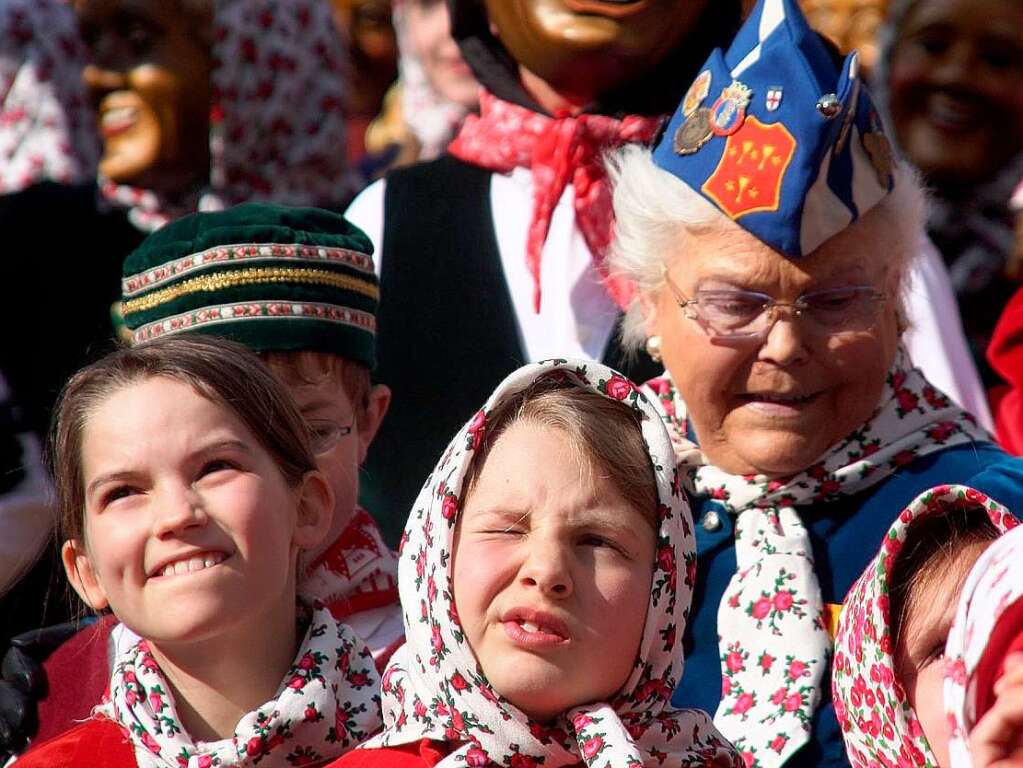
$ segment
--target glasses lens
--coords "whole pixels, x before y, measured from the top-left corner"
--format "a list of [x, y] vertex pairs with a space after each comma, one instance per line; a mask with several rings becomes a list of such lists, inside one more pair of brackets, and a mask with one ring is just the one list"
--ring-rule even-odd
[[770, 297], [755, 292], [735, 291], [698, 291], [696, 295], [695, 308], [707, 325], [714, 331], [720, 334], [743, 334], [757, 331], [765, 314], [765, 310], [770, 303]]
[[342, 437], [350, 433], [352, 427], [340, 425], [330, 420], [309, 420], [308, 425], [312, 450], [317, 456], [328, 452], [336, 446]]
[[864, 330], [873, 326], [876, 321], [880, 295], [874, 288], [867, 286], [854, 286], [809, 293], [802, 297], [799, 303], [802, 304], [810, 322], [821, 328], [833, 331], [849, 331]]

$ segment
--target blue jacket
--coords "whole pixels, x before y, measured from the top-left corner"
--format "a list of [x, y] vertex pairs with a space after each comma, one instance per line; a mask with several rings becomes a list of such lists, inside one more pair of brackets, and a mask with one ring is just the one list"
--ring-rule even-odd
[[[922, 457], [886, 479], [856, 495], [811, 508], [813, 513], [802, 515], [811, 535], [816, 568], [825, 604], [840, 604], [853, 584], [876, 553], [893, 520], [914, 497], [937, 484], [956, 483], [971, 486], [991, 496], [1019, 516], [1023, 506], [1023, 459], [1012, 457], [992, 443], [976, 443], [952, 447]], [[686, 671], [672, 698], [676, 706], [702, 708], [713, 715], [719, 703], [722, 684], [716, 625], [719, 602], [736, 568], [732, 521], [716, 501], [703, 497], [693, 501], [698, 557], [697, 585], [685, 637]], [[849, 764], [831, 700], [830, 667], [826, 673], [824, 697], [814, 717], [812, 741], [792, 757], [786, 765], [796, 768], [847, 768]], [[712, 531], [713, 523], [715, 515], [721, 526]], [[711, 525], [707, 525], [707, 514], [713, 512]]]

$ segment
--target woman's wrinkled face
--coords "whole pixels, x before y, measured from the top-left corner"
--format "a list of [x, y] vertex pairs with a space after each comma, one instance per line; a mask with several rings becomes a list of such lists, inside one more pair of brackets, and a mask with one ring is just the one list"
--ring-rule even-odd
[[891, 114], [899, 142], [909, 158], [931, 182], [941, 187], [967, 186], [989, 178], [1023, 147], [1023, 92], [1018, 86], [1023, 73], [1023, 5], [1013, 0], [919, 0], [901, 24], [891, 55], [889, 81]]
[[556, 89], [574, 93], [588, 88], [596, 95], [609, 92], [651, 69], [691, 33], [707, 4], [706, 0], [547, 0], [484, 0], [491, 28], [518, 63]]
[[460, 51], [451, 34], [449, 11], [445, 0], [408, 0], [406, 22], [409, 36], [414, 52], [422, 65], [428, 81], [435, 91], [448, 100], [470, 109], [477, 104], [479, 99], [479, 85], [469, 67], [462, 58]]
[[109, 179], [167, 193], [181, 191], [209, 177], [209, 122], [211, 54], [208, 43], [212, 19], [205, 19], [206, 29], [197, 29], [197, 13], [187, 14], [178, 2], [158, 2], [154, 0], [80, 0], [76, 3], [81, 31], [89, 52], [89, 62], [82, 75], [95, 103], [104, 152], [98, 170]]
[[549, 720], [580, 704], [609, 700], [624, 685], [636, 661], [648, 607], [656, 536], [649, 520], [626, 501], [610, 480], [596, 466], [584, 467], [586, 461], [562, 431], [519, 420], [498, 438], [460, 514], [453, 552], [452, 581], [459, 620], [481, 668], [494, 689], [535, 720]]
[[688, 298], [700, 290], [746, 290], [760, 292], [782, 302], [793, 302], [810, 291], [868, 285], [886, 293], [873, 328], [827, 336], [809, 320], [783, 308], [763, 341], [724, 342], [710, 338], [698, 322], [686, 316], [667, 285], [650, 297], [647, 334], [661, 336], [663, 359], [687, 405], [699, 444], [711, 463], [730, 473], [785, 477], [806, 469], [842, 438], [870, 418], [877, 405], [899, 341], [894, 280], [889, 277], [884, 249], [864, 247], [863, 230], [856, 225], [837, 235], [812, 254], [796, 261], [787, 258], [729, 222], [727, 228], [688, 237], [684, 251], [668, 257], [668, 276]]
[[959, 597], [967, 574], [990, 543], [974, 541], [960, 550], [952, 561], [939, 568], [926, 583], [912, 589], [907, 598], [907, 607], [894, 656], [895, 673], [906, 692], [909, 704], [915, 712], [928, 743], [940, 768], [950, 768], [948, 745], [950, 730], [944, 707], [944, 663], [946, 643], [956, 611]]

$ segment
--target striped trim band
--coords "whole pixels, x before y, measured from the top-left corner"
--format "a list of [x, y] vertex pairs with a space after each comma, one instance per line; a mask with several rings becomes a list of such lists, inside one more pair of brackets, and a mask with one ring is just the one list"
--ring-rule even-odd
[[122, 295], [126, 297], [157, 287], [169, 281], [191, 273], [232, 263], [265, 260], [293, 259], [297, 262], [326, 263], [345, 265], [370, 275], [374, 272], [373, 260], [368, 254], [353, 250], [333, 247], [292, 244], [238, 244], [227, 246], [218, 246], [165, 263], [151, 269], [122, 278]]
[[251, 268], [207, 275], [201, 275], [171, 286], [122, 302], [122, 313], [125, 318], [136, 312], [146, 311], [189, 294], [201, 292], [211, 292], [246, 285], [281, 283], [323, 285], [357, 292], [375, 300], [379, 300], [379, 288], [374, 283], [330, 270], [286, 267]]
[[245, 322], [265, 320], [309, 320], [324, 321], [357, 328], [372, 334], [376, 332], [376, 319], [374, 314], [328, 304], [273, 301], [257, 301], [253, 302], [240, 302], [207, 307], [178, 314], [141, 326], [132, 332], [133, 343], [138, 343], [161, 336], [198, 328], [236, 322]]

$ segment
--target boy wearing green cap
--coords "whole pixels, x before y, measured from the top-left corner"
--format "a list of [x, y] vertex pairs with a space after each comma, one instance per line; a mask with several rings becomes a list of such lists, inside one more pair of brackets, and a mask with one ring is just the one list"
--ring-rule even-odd
[[[328, 478], [335, 496], [334, 521], [324, 543], [300, 563], [299, 594], [305, 600], [322, 602], [366, 641], [380, 670], [404, 638], [396, 584], [396, 557], [387, 547], [372, 516], [357, 506], [359, 468], [388, 408], [391, 390], [370, 380], [375, 360], [376, 308], [379, 294], [369, 239], [340, 215], [319, 209], [248, 203], [222, 212], [194, 214], [175, 221], [150, 236], [124, 261], [120, 334], [129, 345], [172, 333], [203, 333], [231, 339], [257, 351], [277, 377], [288, 386], [309, 426], [318, 467]], [[124, 627], [107, 620], [71, 638], [43, 666], [50, 683], [48, 697], [39, 703], [38, 741], [60, 734], [99, 703], [108, 673], [106, 662], [108, 644], [118, 648], [138, 640]], [[93, 674], [89, 665], [103, 667], [103, 674]]]

